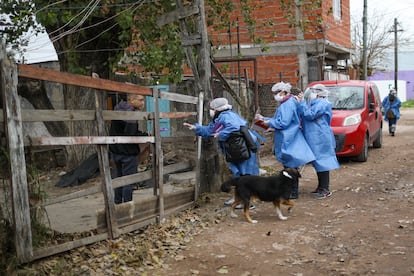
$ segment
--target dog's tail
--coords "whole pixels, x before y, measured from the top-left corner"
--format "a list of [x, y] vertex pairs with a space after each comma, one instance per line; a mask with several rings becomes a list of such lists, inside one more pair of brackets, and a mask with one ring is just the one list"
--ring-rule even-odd
[[221, 191], [224, 192], [229, 193], [231, 190], [231, 186], [235, 186], [235, 180], [233, 179], [231, 179], [227, 181], [223, 183], [222, 183], [221, 187]]

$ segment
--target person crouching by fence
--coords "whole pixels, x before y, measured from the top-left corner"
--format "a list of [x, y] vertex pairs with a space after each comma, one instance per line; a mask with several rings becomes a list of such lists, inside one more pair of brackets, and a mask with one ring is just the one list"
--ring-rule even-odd
[[[187, 128], [194, 131], [196, 135], [200, 136], [204, 138], [214, 137], [218, 138], [219, 147], [224, 155], [228, 166], [232, 173], [234, 178], [238, 178], [245, 175], [259, 175], [259, 167], [256, 154], [259, 144], [256, 136], [249, 131], [247, 121], [234, 111], [226, 98], [215, 98], [210, 103], [210, 108], [209, 113], [212, 120], [207, 126], [197, 124], [183, 123]], [[230, 206], [234, 201], [233, 197], [225, 202], [225, 206]], [[238, 205], [236, 208], [240, 209], [243, 207]], [[250, 209], [255, 208], [251, 204]]]

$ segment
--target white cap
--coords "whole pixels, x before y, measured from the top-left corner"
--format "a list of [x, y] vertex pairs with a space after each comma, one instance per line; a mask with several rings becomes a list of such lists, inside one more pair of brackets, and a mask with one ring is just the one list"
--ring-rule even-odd
[[292, 85], [291, 87], [290, 83], [285, 83], [282, 81], [277, 83], [272, 86], [271, 91], [274, 93], [278, 93], [283, 91], [284, 92], [290, 93]]
[[210, 108], [217, 111], [222, 111], [230, 109], [232, 109], [232, 106], [228, 104], [228, 100], [225, 98], [216, 98], [210, 102]]
[[322, 84], [317, 84], [310, 88], [317, 94], [317, 95], [323, 97], [327, 97], [329, 94], [329, 90], [327, 90], [325, 86]]

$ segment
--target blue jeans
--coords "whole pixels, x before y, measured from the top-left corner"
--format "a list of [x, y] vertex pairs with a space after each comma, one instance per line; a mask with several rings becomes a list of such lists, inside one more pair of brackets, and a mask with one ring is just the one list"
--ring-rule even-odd
[[388, 118], [389, 128], [389, 133], [391, 133], [391, 134], [395, 132], [395, 128], [397, 121], [397, 119], [395, 118]]
[[[112, 158], [115, 164], [115, 172], [114, 176], [119, 177], [133, 174], [137, 173], [138, 161], [138, 156], [134, 155], [123, 155], [112, 153]], [[133, 187], [134, 187], [133, 183], [125, 186], [116, 188], [114, 190], [114, 200], [115, 204], [119, 204], [125, 202], [132, 201]]]

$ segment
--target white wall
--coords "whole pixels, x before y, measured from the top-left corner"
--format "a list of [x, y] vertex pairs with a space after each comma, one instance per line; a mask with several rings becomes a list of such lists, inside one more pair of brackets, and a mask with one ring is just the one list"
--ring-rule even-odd
[[[389, 90], [394, 87], [394, 80], [370, 80], [376, 84], [380, 92], [381, 100], [382, 100], [389, 94]], [[406, 81], [404, 80], [398, 80], [397, 86], [398, 84], [398, 86], [397, 96], [398, 96], [402, 103], [406, 101]], [[400, 92], [398, 92], [398, 91], [402, 91]]]

